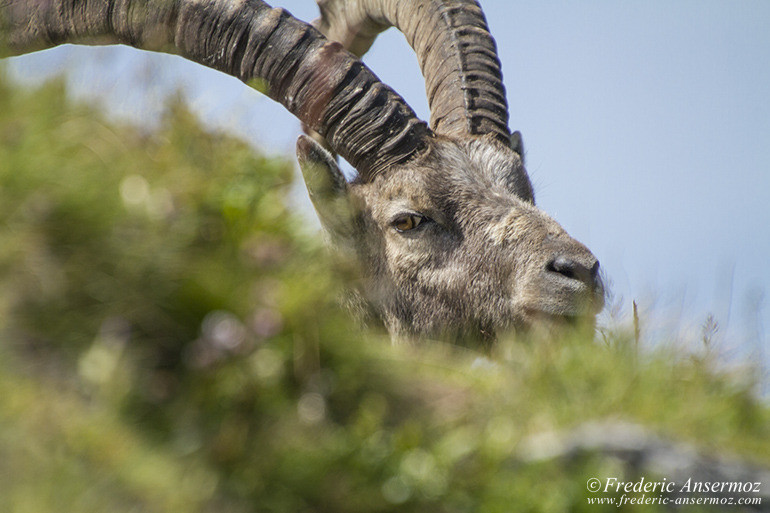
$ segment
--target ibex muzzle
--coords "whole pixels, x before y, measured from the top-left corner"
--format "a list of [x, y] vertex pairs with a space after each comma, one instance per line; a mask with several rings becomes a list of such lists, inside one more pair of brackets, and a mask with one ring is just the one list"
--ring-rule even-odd
[[[298, 143], [299, 160], [316, 210], [336, 245], [355, 257], [361, 272], [360, 298], [366, 309], [396, 336], [473, 334], [488, 337], [500, 329], [523, 328], [541, 321], [592, 320], [604, 302], [596, 257], [535, 206], [533, 192], [523, 164], [520, 135], [509, 131], [506, 97], [496, 49], [479, 4], [472, 0], [319, 0], [322, 16], [315, 24], [318, 30], [259, 0], [38, 0], [0, 3], [0, 50], [21, 53], [65, 43], [127, 44], [138, 48], [175, 53], [249, 82], [258, 78], [270, 95], [301, 120], [313, 138], [302, 136]], [[401, 30], [416, 53], [425, 79], [431, 112], [430, 127], [346, 48], [361, 57], [378, 33], [392, 25]], [[331, 151], [342, 156], [355, 167], [359, 174], [351, 184], [345, 180]]]

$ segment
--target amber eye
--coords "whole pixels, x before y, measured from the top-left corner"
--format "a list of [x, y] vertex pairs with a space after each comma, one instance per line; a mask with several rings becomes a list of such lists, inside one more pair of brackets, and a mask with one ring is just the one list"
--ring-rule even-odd
[[404, 232], [412, 230], [418, 227], [422, 223], [427, 219], [425, 217], [417, 214], [405, 214], [398, 217], [392, 222], [392, 226], [399, 232]]

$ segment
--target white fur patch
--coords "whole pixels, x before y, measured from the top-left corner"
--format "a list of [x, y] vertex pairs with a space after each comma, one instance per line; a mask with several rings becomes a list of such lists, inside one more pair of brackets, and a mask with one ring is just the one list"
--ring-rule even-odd
[[485, 228], [485, 235], [488, 240], [495, 245], [499, 245], [516, 241], [519, 233], [524, 233], [531, 228], [531, 222], [529, 218], [521, 212], [516, 210], [512, 210], [495, 223], [491, 224]]

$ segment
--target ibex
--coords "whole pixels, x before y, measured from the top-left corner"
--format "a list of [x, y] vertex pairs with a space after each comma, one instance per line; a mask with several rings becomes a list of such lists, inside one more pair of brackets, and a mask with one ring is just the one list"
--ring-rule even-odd
[[[598, 261], [586, 247], [569, 236], [561, 226], [535, 206], [533, 190], [524, 166], [520, 135], [509, 131], [506, 97], [497, 51], [479, 4], [473, 0], [318, 0], [322, 16], [312, 27], [259, 0], [0, 0], [0, 45], [7, 56], [69, 43], [123, 44], [147, 50], [173, 53], [236, 77], [248, 84], [258, 83], [268, 96], [284, 105], [318, 140], [301, 135], [296, 148], [312, 202], [331, 239], [359, 261], [362, 277], [360, 295], [368, 313], [380, 320], [394, 337], [476, 335], [486, 339], [502, 329], [527, 328], [535, 323], [594, 318], [603, 305], [603, 286], [598, 274]], [[400, 96], [382, 82], [359, 60], [380, 32], [394, 25], [400, 30], [416, 53], [425, 80], [431, 115], [430, 126], [420, 120]], [[347, 160], [359, 173], [348, 183], [337, 164], [335, 153]]]

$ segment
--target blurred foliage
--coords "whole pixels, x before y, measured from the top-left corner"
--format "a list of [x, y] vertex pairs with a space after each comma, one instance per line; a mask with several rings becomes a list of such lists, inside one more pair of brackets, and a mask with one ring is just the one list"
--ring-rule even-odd
[[533, 456], [528, 439], [593, 420], [618, 419], [640, 422], [671, 438], [692, 441], [705, 450], [770, 464], [770, 409], [756, 397], [753, 372], [719, 370], [708, 356], [677, 355], [671, 348], [639, 354], [624, 333], [606, 333], [602, 342], [578, 335], [552, 340], [502, 340], [491, 353], [429, 344], [423, 347], [392, 347], [381, 333], [361, 331], [338, 304], [341, 284], [318, 240], [307, 234], [285, 200], [293, 175], [291, 162], [262, 158], [240, 141], [205, 131], [178, 100], [171, 103], [162, 128], [151, 133], [107, 122], [92, 107], [70, 104], [60, 82], [29, 92], [0, 79], [0, 511], [19, 512], [214, 512], [419, 512], [602, 511], [601, 507], [586, 504], [588, 476], [624, 476], [611, 460], [588, 455], [565, 462]]

